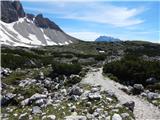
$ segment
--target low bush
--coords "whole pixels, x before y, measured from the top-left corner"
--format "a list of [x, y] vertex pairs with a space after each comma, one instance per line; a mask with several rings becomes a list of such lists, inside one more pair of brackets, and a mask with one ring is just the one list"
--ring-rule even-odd
[[33, 94], [38, 93], [42, 93], [42, 88], [40, 86], [36, 85], [29, 85], [31, 86], [23, 87], [17, 87], [14, 91], [13, 93], [17, 93], [15, 94], [19, 93], [25, 97], [26, 98], [28, 98], [32, 96]]
[[52, 64], [52, 66], [53, 72], [51, 73], [58, 75], [63, 75], [70, 76], [72, 74], [79, 74], [82, 68], [81, 65], [76, 63], [77, 64], [72, 64], [62, 63], [58, 63], [56, 62]]
[[160, 80], [160, 62], [150, 61], [146, 61], [142, 59], [140, 59], [135, 56], [130, 56], [128, 55], [118, 61], [114, 61], [110, 63], [105, 64], [103, 70], [104, 73], [110, 73], [117, 77], [121, 83], [125, 84], [129, 84], [132, 85], [136, 83], [140, 84], [144, 84], [142, 85], [146, 86], [146, 79], [152, 77], [157, 78], [155, 79]]

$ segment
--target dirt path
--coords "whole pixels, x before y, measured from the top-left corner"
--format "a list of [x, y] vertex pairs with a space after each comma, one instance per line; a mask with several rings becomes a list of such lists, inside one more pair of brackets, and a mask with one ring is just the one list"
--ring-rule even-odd
[[102, 69], [99, 69], [99, 71], [93, 71], [88, 73], [86, 77], [82, 81], [82, 83], [87, 83], [95, 85], [97, 84], [102, 86], [102, 89], [109, 90], [113, 91], [121, 103], [123, 103], [127, 101], [134, 101], [135, 103], [134, 114], [136, 118], [136, 120], [160, 120], [160, 110], [156, 107], [154, 106], [150, 103], [145, 100], [143, 100], [143, 99], [136, 96], [132, 96], [127, 94], [119, 89], [119, 88], [123, 86], [124, 85], [122, 85], [118, 83], [108, 79], [109, 78], [104, 78], [104, 76], [102, 74]]

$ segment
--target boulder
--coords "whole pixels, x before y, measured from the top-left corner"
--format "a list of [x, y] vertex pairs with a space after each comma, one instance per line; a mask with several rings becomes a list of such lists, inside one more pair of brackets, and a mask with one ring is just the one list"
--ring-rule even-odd
[[36, 106], [35, 105], [32, 109], [32, 114], [41, 114], [42, 112], [40, 107]]
[[83, 92], [83, 91], [80, 87], [76, 86], [74, 86], [71, 90], [69, 94], [70, 95], [76, 95], [80, 96]]
[[35, 104], [39, 106], [42, 106], [46, 104], [47, 103], [46, 99], [39, 99], [35, 101]]
[[28, 98], [26, 99], [20, 102], [22, 103], [19, 103], [23, 106], [24, 106], [28, 105], [31, 101], [30, 102], [30, 98]]
[[13, 100], [16, 95], [17, 94], [8, 93], [2, 97], [1, 102], [1, 106], [6, 106], [12, 102], [15, 100]]
[[30, 97], [30, 100], [35, 100], [40, 99], [47, 98], [47, 95], [36, 93]]
[[87, 120], [86, 116], [81, 116], [75, 115], [77, 116], [74, 115], [72, 116], [67, 116], [63, 119], [66, 120]]
[[115, 113], [112, 117], [112, 120], [122, 120], [122, 118], [119, 114]]
[[133, 89], [133, 94], [139, 94], [144, 91], [144, 88], [142, 84], [134, 84]]
[[151, 77], [147, 79], [146, 82], [146, 83], [150, 85], [150, 84], [154, 84], [158, 82], [156, 79], [157, 78]]
[[123, 104], [123, 105], [133, 112], [135, 104], [135, 102], [134, 101], [130, 101]]
[[151, 100], [155, 100], [155, 99], [159, 98], [159, 94], [158, 93], [150, 92], [147, 94], [147, 99]]
[[101, 93], [89, 93], [88, 96], [89, 100], [99, 100], [103, 97], [99, 94]]

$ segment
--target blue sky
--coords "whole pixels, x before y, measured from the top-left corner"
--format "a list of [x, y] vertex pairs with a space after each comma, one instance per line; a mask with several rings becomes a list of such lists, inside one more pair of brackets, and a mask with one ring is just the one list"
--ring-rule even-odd
[[47, 1], [43, 0], [35, 1], [30, 0], [28, 1], [22, 1], [23, 6], [26, 12], [36, 14], [42, 13], [44, 17], [47, 17], [52, 20], [57, 24], [67, 33], [71, 35], [80, 39], [90, 41], [95, 40], [98, 36], [103, 35], [111, 36], [125, 40], [145, 40], [155, 42], [160, 42], [160, 2], [156, 1], [140, 1], [142, 2], [134, 1], [124, 1], [116, 2], [116, 0], [107, 2], [108, 1], [102, 0], [98, 1], [94, 0], [89, 0], [86, 3], [85, 0], [62, 0], [61, 2], [57, 0], [49, 0]]

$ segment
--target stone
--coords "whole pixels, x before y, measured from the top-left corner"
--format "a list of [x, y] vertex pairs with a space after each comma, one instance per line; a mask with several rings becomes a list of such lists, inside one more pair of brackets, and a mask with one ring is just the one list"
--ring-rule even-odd
[[86, 116], [80, 116], [76, 115], [78, 116], [70, 115], [72, 116], [67, 116], [63, 119], [66, 120], [87, 120]]
[[147, 97], [147, 93], [143, 92], [141, 94], [142, 97]]
[[134, 84], [133, 89], [133, 94], [139, 94], [144, 91], [144, 88], [142, 84]]
[[109, 97], [116, 97], [114, 92], [110, 90], [107, 90], [106, 92]]
[[45, 98], [47, 98], [47, 95], [36, 93], [30, 97], [30, 100], [35, 100]]
[[1, 106], [6, 106], [10, 103], [14, 101], [13, 100], [16, 95], [17, 94], [8, 93], [2, 97], [1, 102]]
[[92, 103], [91, 102], [87, 102], [86, 105], [86, 107], [91, 107], [92, 105]]
[[28, 114], [26, 113], [24, 113], [19, 116], [19, 120], [24, 120]]
[[115, 113], [112, 117], [112, 120], [122, 120], [122, 118], [119, 114]]
[[20, 87], [24, 87], [28, 85], [30, 85], [36, 83], [36, 80], [34, 79], [26, 78], [25, 80], [21, 80], [19, 84]]
[[73, 106], [70, 108], [71, 112], [75, 112], [76, 108], [76, 106]]
[[122, 119], [127, 119], [129, 116], [129, 114], [127, 113], [122, 113], [121, 115]]
[[147, 79], [146, 82], [146, 83], [150, 85], [150, 84], [154, 84], [158, 82], [156, 79], [157, 78], [151, 77]]
[[29, 104], [30, 102], [30, 98], [28, 98], [22, 101], [21, 102], [20, 104], [23, 106], [25, 106]]
[[99, 90], [99, 88], [95, 87], [94, 86], [91, 90], [92, 93], [98, 92]]
[[133, 112], [135, 104], [135, 102], [134, 101], [130, 101], [123, 104], [123, 105]]
[[150, 92], [147, 94], [147, 99], [151, 100], [155, 100], [155, 99], [159, 98], [159, 94], [158, 93]]
[[44, 78], [44, 73], [42, 72], [39, 73], [39, 77], [42, 81]]
[[101, 93], [89, 93], [88, 96], [89, 100], [99, 100], [103, 97], [99, 94]]
[[99, 117], [99, 113], [97, 112], [95, 112], [93, 113], [94, 117]]
[[56, 116], [54, 115], [49, 115], [46, 117], [50, 120], [56, 120]]
[[42, 112], [40, 107], [36, 106], [35, 105], [32, 109], [32, 114], [41, 114]]
[[79, 96], [77, 95], [71, 95], [69, 99], [74, 101], [78, 101], [79, 100]]
[[46, 99], [39, 99], [35, 101], [35, 104], [39, 106], [42, 106], [46, 104]]
[[74, 86], [71, 90], [69, 94], [70, 95], [76, 95], [80, 96], [83, 92], [83, 91], [80, 87], [76, 86]]

